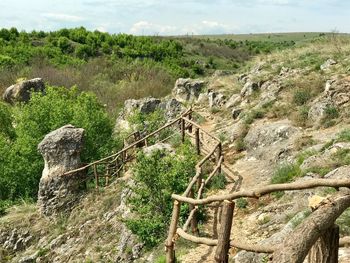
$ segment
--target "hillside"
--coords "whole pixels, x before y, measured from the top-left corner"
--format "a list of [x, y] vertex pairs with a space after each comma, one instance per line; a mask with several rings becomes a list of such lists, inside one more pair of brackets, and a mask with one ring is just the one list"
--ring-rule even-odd
[[[96, 190], [93, 166], [87, 172], [91, 177], [86, 191], [70, 212], [47, 217], [40, 212], [41, 206], [29, 201], [17, 202], [24, 197], [16, 193], [24, 189], [33, 199], [37, 190], [15, 184], [9, 172], [5, 178], [13, 188], [4, 188], [15, 201], [0, 218], [0, 262], [165, 262], [164, 244], [170, 223], [173, 209], [172, 193], [182, 194], [196, 172], [198, 162], [210, 151], [214, 144], [210, 138], [218, 138], [222, 146], [223, 160], [222, 172], [206, 187], [203, 198], [254, 189], [267, 185], [295, 182], [306, 182], [316, 179], [349, 179], [350, 151], [350, 41], [347, 36], [310, 34], [310, 41], [303, 42], [303, 37], [297, 37], [297, 45], [276, 45], [262, 41], [255, 47], [257, 39], [249, 39], [245, 44], [219, 37], [210, 40], [179, 38], [175, 40], [181, 47], [180, 59], [204, 60], [213, 56], [219, 67], [205, 68], [204, 72], [179, 76], [173, 73], [164, 60], [150, 62], [148, 70], [153, 71], [159, 67], [171, 77], [156, 81], [159, 88], [167, 82], [166, 91], [160, 92], [147, 85], [141, 93], [124, 95], [118, 84], [130, 88], [130, 83], [147, 81], [130, 75], [129, 83], [119, 79], [109, 88], [119, 101], [100, 88], [93, 90], [103, 103], [110, 101], [109, 111], [114, 113], [116, 105], [120, 108], [118, 117], [112, 123], [106, 110], [93, 95], [79, 92], [92, 89], [80, 87], [67, 91], [63, 88], [46, 87], [46, 94], [37, 93], [27, 104], [1, 104], [1, 118], [7, 122], [5, 128], [0, 130], [0, 143], [6, 146], [2, 156], [30, 156], [29, 161], [23, 163], [21, 158], [15, 159], [16, 164], [32, 164], [30, 172], [37, 173], [43, 169], [43, 160], [36, 147], [46, 134], [69, 123], [86, 130], [86, 151], [82, 151], [82, 165], [92, 162], [128, 146], [141, 139], [126, 155], [120, 154], [125, 162], [118, 173], [120, 178], [111, 181], [102, 178]], [[242, 197], [234, 201], [236, 205], [230, 238], [251, 244], [258, 244], [273, 247], [278, 245], [313, 214], [313, 197], [330, 198], [337, 192], [331, 186], [297, 191], [276, 192], [256, 198]], [[214, 262], [215, 246], [198, 245], [178, 236], [175, 248], [178, 262]], [[220, 226], [219, 204], [212, 204], [198, 209], [199, 233], [201, 237], [215, 237]], [[143, 142], [141, 138], [153, 132], [170, 120], [174, 120], [191, 106], [193, 111], [192, 118], [196, 125], [183, 142], [177, 123]], [[249, 252], [232, 247], [230, 251], [230, 262], [268, 262], [268, 254]], [[103, 66], [104, 55], [80, 61], [77, 72], [84, 72], [84, 68], [95, 64], [97, 73], [109, 69]], [[337, 220], [341, 238], [350, 235], [350, 212], [348, 208]], [[70, 65], [53, 65], [51, 60], [43, 69], [52, 68], [47, 75], [40, 75], [40, 67], [25, 76], [47, 77], [53, 72], [70, 71]], [[209, 160], [201, 169], [206, 179], [220, 160]], [[30, 66], [33, 71], [37, 65], [16, 62], [14, 68], [1, 70], [12, 73]], [[181, 206], [179, 226], [184, 224], [189, 213], [191, 206]], [[349, 262], [350, 249], [339, 248], [339, 262]], [[172, 43], [173, 40], [141, 37], [134, 40], [158, 43]], [[30, 185], [38, 184], [41, 174], [36, 174]], [[202, 156], [197, 155], [196, 130]], [[7, 172], [16, 166], [6, 166], [5, 162], [0, 165]], [[13, 83], [18, 75], [2, 83]], [[175, 83], [175, 78], [190, 76], [194, 79], [178, 79]], [[18, 178], [30, 177], [30, 173], [21, 168], [26, 175]], [[127, 58], [122, 57], [117, 63], [126, 63]], [[192, 71], [186, 66], [182, 67], [174, 62], [177, 67]], [[100, 173], [106, 172], [101, 161]], [[47, 41], [51, 35], [45, 35], [42, 41]], [[42, 153], [45, 159], [54, 155]], [[52, 121], [46, 125], [44, 116]], [[132, 61], [137, 64], [139, 53]], [[79, 59], [72, 55], [66, 55], [71, 59]], [[103, 81], [100, 87], [109, 86]], [[110, 159], [118, 163], [114, 155]], [[135, 134], [124, 140], [128, 134]], [[112, 86], [118, 82], [116, 90]], [[111, 36], [117, 39], [123, 36]]]

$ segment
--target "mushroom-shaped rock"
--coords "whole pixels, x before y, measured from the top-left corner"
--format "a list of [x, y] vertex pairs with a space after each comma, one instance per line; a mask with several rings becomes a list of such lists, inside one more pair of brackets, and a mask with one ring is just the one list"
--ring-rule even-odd
[[48, 216], [63, 212], [69, 212], [74, 205], [79, 199], [85, 187], [82, 181], [84, 180], [85, 172], [78, 172], [66, 175], [63, 174], [78, 168], [81, 166], [80, 154], [83, 147], [83, 141], [84, 129], [76, 128], [71, 125], [66, 125], [46, 135], [42, 142], [39, 143], [38, 148], [44, 159], [45, 165], [39, 185], [38, 200], [38, 205], [41, 213]]
[[29, 101], [30, 97], [30, 93], [31, 91], [38, 92], [44, 92], [45, 86], [44, 81], [40, 78], [34, 78], [36, 79], [26, 80], [18, 83], [11, 86], [6, 89], [3, 95], [3, 99], [7, 102], [13, 104], [11, 103], [18, 102], [25, 102]]

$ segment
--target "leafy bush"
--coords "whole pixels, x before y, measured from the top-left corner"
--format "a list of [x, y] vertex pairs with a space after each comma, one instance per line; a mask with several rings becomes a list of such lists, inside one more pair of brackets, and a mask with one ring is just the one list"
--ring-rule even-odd
[[295, 91], [293, 97], [293, 101], [295, 104], [300, 106], [306, 104], [311, 97], [311, 95], [309, 91], [305, 89], [300, 89]]
[[13, 123], [17, 123], [12, 128], [9, 124], [11, 121], [11, 115], [0, 103], [0, 118], [7, 123], [7, 127], [4, 132], [0, 133], [0, 200], [14, 200], [21, 197], [25, 198], [29, 197], [36, 198], [39, 181], [44, 165], [42, 156], [37, 152], [37, 146], [46, 134], [66, 124], [71, 124], [85, 129], [85, 147], [82, 153], [82, 158], [83, 162], [87, 162], [98, 159], [110, 152], [117, 142], [112, 139], [112, 123], [107, 114], [104, 108], [97, 100], [93, 94], [85, 93], [79, 93], [76, 88], [69, 89], [61, 88], [47, 87], [45, 95], [38, 93], [32, 93], [31, 100], [26, 104], [19, 104], [14, 107], [13, 112]]
[[[135, 218], [127, 220], [127, 225], [133, 233], [135, 233], [145, 243], [148, 248], [155, 246], [164, 236], [171, 217], [173, 204], [171, 196], [172, 193], [181, 193], [185, 190], [189, 180], [195, 173], [195, 166], [197, 159], [195, 152], [189, 144], [185, 144], [178, 148], [176, 155], [168, 154], [163, 151], [156, 151], [148, 156], [140, 152], [137, 157], [137, 162], [134, 169], [134, 176], [135, 184], [131, 188], [134, 194], [129, 198], [129, 202], [136, 215]], [[181, 211], [182, 220], [188, 211]]]
[[236, 205], [237, 207], [242, 209], [247, 207], [248, 206], [248, 202], [246, 198], [240, 197], [242, 198], [238, 198], [235, 203], [236, 203]]
[[220, 174], [215, 176], [210, 180], [208, 188], [209, 187], [211, 189], [224, 189], [227, 182], [226, 178], [224, 174]]

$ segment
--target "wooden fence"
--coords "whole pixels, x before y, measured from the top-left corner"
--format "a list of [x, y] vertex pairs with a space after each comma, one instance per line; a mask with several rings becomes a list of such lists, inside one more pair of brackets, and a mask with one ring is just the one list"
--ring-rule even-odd
[[[205, 155], [196, 166], [196, 173], [190, 181], [183, 195], [173, 194], [173, 211], [167, 238], [165, 243], [167, 263], [176, 262], [175, 247], [176, 240], [180, 237], [195, 243], [211, 246], [216, 246], [215, 261], [219, 263], [228, 263], [229, 251], [231, 247], [248, 251], [260, 253], [273, 253], [282, 248], [265, 245], [244, 243], [240, 241], [231, 239], [230, 236], [235, 206], [234, 200], [242, 197], [253, 198], [259, 198], [264, 195], [278, 191], [299, 190], [325, 186], [334, 188], [345, 187], [350, 187], [350, 179], [335, 180], [329, 179], [316, 179], [304, 182], [269, 185], [254, 189], [235, 192], [223, 195], [215, 195], [203, 198], [206, 187], [214, 177], [222, 172], [231, 178], [235, 176], [225, 164], [221, 141], [192, 120], [192, 109], [189, 109], [179, 117], [153, 132], [143, 137], [139, 132], [133, 133], [124, 140], [124, 148], [117, 153], [74, 170], [65, 173], [67, 176], [74, 173], [85, 171], [88, 179], [94, 180], [96, 189], [102, 186], [107, 186], [112, 180], [118, 177], [129, 161], [134, 158], [135, 149], [149, 145], [151, 140], [155, 142], [161, 142], [169, 140], [175, 133], [161, 139], [159, 135], [166, 129], [179, 130], [181, 137], [181, 142], [185, 141], [186, 136], [190, 138], [195, 146], [198, 155]], [[200, 206], [212, 205], [221, 206], [221, 216], [220, 227], [217, 237], [213, 234], [213, 238], [200, 237], [198, 226], [197, 214]], [[187, 219], [183, 225], [179, 226], [180, 207], [186, 203], [190, 209]], [[338, 247], [334, 248], [334, 246], [349, 244], [350, 239], [339, 242], [328, 242], [333, 246], [329, 251], [337, 251]], [[204, 164], [211, 169], [209, 175], [205, 177], [203, 170]], [[333, 256], [333, 261], [326, 261], [332, 263], [337, 263], [337, 257]], [[333, 230], [334, 236], [338, 237], [337, 232]], [[318, 238], [322, 238], [323, 233], [319, 233]], [[132, 138], [131, 144], [125, 145]]]

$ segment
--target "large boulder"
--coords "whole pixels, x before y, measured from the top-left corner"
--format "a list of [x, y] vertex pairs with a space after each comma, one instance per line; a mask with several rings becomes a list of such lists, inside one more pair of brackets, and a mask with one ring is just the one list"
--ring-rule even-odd
[[205, 85], [205, 81], [181, 78], [176, 81], [175, 86], [172, 92], [174, 97], [179, 101], [182, 102], [190, 101], [192, 102], [197, 99], [199, 95], [202, 91]]
[[21, 82], [13, 85], [7, 88], [4, 93], [3, 96], [4, 101], [5, 101], [12, 104], [12, 103], [19, 102], [25, 102], [29, 101], [30, 97], [30, 94], [32, 91], [37, 92], [44, 92], [45, 86], [44, 81], [40, 78], [34, 78], [36, 79], [26, 80]]
[[39, 211], [46, 216], [54, 215], [63, 212], [69, 212], [74, 205], [79, 199], [84, 188], [84, 184], [82, 182], [85, 177], [85, 172], [79, 172], [67, 175], [62, 175], [66, 172], [79, 168], [81, 165], [80, 154], [83, 147], [83, 143], [84, 129], [76, 128], [71, 125], [66, 125], [46, 135], [44, 139], [39, 143], [38, 148], [44, 159], [45, 165], [39, 185], [38, 200]]
[[161, 102], [161, 101], [162, 100], [150, 97], [149, 97], [138, 100], [132, 99], [130, 99], [125, 101], [124, 104], [124, 114], [128, 115], [132, 113], [133, 111], [138, 110], [142, 113], [147, 114], [155, 111]]
[[276, 121], [278, 122], [265, 123], [261, 122], [253, 126], [252, 127], [245, 138], [245, 143], [250, 149], [254, 149], [268, 146], [274, 144], [276, 144], [282, 141], [289, 139], [291, 136], [299, 131], [298, 128], [294, 127], [287, 121]]

